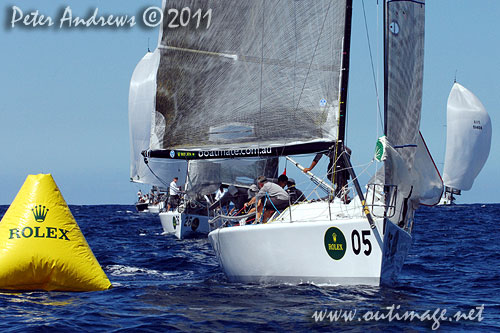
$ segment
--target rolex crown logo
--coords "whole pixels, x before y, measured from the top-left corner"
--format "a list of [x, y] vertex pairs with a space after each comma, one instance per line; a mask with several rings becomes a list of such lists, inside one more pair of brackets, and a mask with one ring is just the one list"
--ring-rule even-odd
[[333, 242], [336, 243], [337, 237], [336, 233], [333, 233], [332, 238], [333, 238]]
[[49, 210], [46, 206], [38, 205], [37, 207], [35, 204], [35, 206], [32, 210], [36, 222], [44, 222], [45, 219]]

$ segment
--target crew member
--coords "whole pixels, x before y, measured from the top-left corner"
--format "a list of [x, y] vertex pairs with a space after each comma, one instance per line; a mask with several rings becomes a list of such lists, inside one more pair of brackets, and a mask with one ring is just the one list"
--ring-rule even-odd
[[285, 190], [289, 193], [290, 199], [291, 204], [293, 204], [307, 200], [306, 199], [306, 198], [302, 191], [297, 188], [296, 187], [295, 179], [289, 178], [287, 184], [287, 190]]
[[174, 177], [172, 182], [170, 183], [169, 188], [169, 197], [167, 205], [167, 211], [170, 211], [171, 208], [174, 209], [178, 207], [180, 200], [181, 189], [177, 185], [178, 177]]
[[267, 179], [265, 176], [260, 176], [257, 180], [258, 187], [260, 189], [256, 196], [247, 203], [245, 203], [245, 207], [257, 202], [256, 217], [256, 222], [260, 221], [262, 214], [264, 206], [265, 205], [266, 210], [263, 217], [263, 223], [267, 222], [270, 216], [271, 217], [275, 210], [280, 211], [288, 207], [289, 203], [289, 194], [279, 185], [269, 181]]
[[[337, 154], [337, 161], [335, 164], [335, 148], [331, 148], [326, 152], [316, 154], [316, 155], [311, 164], [310, 167], [303, 169], [304, 174], [312, 170], [317, 164], [323, 155], [325, 155], [329, 158], [329, 162], [327, 170], [327, 177], [335, 186], [335, 196], [340, 198], [343, 195], [341, 194], [346, 192], [346, 187], [348, 180], [350, 176], [348, 168], [341, 154], [347, 154], [349, 160], [351, 155], [351, 150], [347, 146], [343, 146], [345, 149], [340, 148]], [[335, 173], [334, 170], [334, 163], [335, 165]]]

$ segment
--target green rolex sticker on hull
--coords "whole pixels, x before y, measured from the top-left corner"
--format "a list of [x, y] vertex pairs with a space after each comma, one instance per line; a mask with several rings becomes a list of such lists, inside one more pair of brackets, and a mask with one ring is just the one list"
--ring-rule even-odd
[[330, 227], [326, 232], [324, 238], [324, 242], [325, 248], [328, 254], [331, 258], [335, 260], [339, 260], [345, 255], [346, 249], [347, 243], [346, 245], [346, 240], [341, 230], [336, 227]]

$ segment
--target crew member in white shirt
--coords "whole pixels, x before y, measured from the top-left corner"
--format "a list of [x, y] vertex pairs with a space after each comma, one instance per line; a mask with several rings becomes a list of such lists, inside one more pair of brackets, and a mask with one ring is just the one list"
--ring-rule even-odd
[[170, 211], [171, 208], [175, 209], [179, 204], [180, 198], [179, 196], [181, 192], [180, 187], [177, 186], [178, 177], [174, 177], [172, 182], [170, 183], [169, 188], [169, 197], [167, 205], [167, 211]]

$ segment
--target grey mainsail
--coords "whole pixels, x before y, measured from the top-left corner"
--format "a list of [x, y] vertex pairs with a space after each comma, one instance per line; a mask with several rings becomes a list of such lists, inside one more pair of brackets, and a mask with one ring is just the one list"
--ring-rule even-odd
[[[250, 155], [251, 149], [265, 146], [282, 147], [300, 144], [334, 142], [337, 138], [337, 121], [346, 6], [345, 1], [323, 0], [260, 0], [256, 1], [210, 0], [169, 0], [164, 2], [164, 17], [163, 32], [159, 46], [161, 56], [157, 77], [156, 109], [154, 116], [152, 136], [158, 139], [150, 150], [167, 152], [161, 157], [180, 157], [174, 152], [179, 149], [238, 149], [236, 154], [226, 156]], [[200, 20], [192, 19], [187, 25], [188, 13], [186, 7], [192, 13], [200, 9]], [[184, 154], [181, 158], [195, 157]], [[181, 13], [176, 19], [174, 12]]]
[[[163, 1], [165, 19], [157, 51], [147, 55], [139, 64], [131, 81], [130, 101], [131, 161], [131, 181], [164, 186], [169, 183], [172, 177], [186, 175], [186, 189], [191, 194], [207, 194], [217, 189], [220, 183], [249, 185], [259, 176], [277, 177], [278, 160], [269, 156], [242, 161], [220, 159], [208, 161], [170, 161], [171, 147], [167, 143], [188, 147], [206, 144], [240, 144], [238, 138], [243, 137], [247, 140], [256, 140], [255, 132], [256, 122], [248, 120], [255, 117], [255, 113], [239, 114], [245, 95], [255, 99], [255, 94], [248, 94], [243, 88], [252, 89], [254, 68], [263, 66], [266, 61], [277, 61], [280, 57], [267, 54], [264, 58], [254, 57], [256, 51], [251, 46], [257, 36], [248, 36], [244, 41], [232, 35], [238, 29], [243, 36], [251, 30], [262, 31], [251, 26], [260, 22], [254, 17], [258, 12], [261, 17], [274, 1], [261, 2], [250, 5], [225, 1]], [[303, 71], [305, 66], [312, 73], [320, 67], [319, 63], [304, 63], [297, 51], [291, 64], [290, 56], [284, 57], [272, 68], [296, 66]], [[286, 130], [286, 123], [277, 121], [284, 116], [271, 113], [272, 125], [267, 118], [267, 126], [261, 128], [273, 134], [277, 129]], [[272, 92], [273, 83], [280, 85], [290, 77], [281, 75], [279, 80], [270, 84], [265, 77], [271, 75], [276, 77], [276, 73], [268, 73], [263, 69], [261, 89]], [[168, 159], [159, 159], [148, 155], [146, 159], [139, 152], [154, 149], [166, 149]], [[224, 76], [225, 60], [233, 61], [233, 49], [239, 58], [236, 68], [231, 68], [228, 76]], [[298, 79], [293, 82], [303, 90], [309, 87]], [[305, 3], [296, 4], [290, 1], [294, 9], [303, 10]], [[235, 154], [249, 156], [243, 145]], [[245, 28], [241, 28], [238, 17], [246, 18]], [[301, 123], [297, 111], [294, 115], [295, 126]], [[296, 102], [299, 107], [301, 98], [297, 95], [290, 105]], [[238, 95], [242, 96], [243, 100], [232, 102]], [[191, 20], [190, 25], [184, 26], [185, 20]], [[280, 14], [276, 7], [272, 15]], [[230, 80], [237, 77], [238, 85]], [[277, 90], [274, 95], [284, 98]], [[197, 15], [194, 10], [187, 15], [191, 9], [200, 10]], [[174, 15], [172, 11], [177, 11], [181, 16]], [[319, 107], [325, 110], [326, 102]], [[250, 51], [241, 51], [248, 46]], [[250, 127], [253, 135], [247, 134]], [[221, 51], [230, 53], [221, 55]], [[296, 75], [301, 76], [298, 69]], [[269, 40], [274, 40], [275, 34]], [[303, 100], [308, 100], [305, 94]]]

